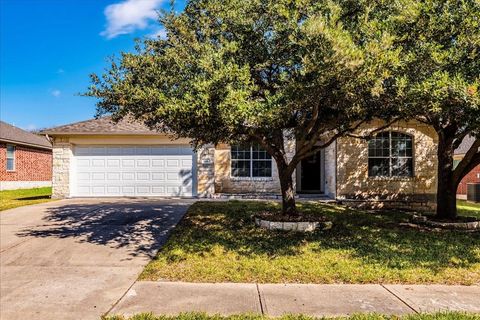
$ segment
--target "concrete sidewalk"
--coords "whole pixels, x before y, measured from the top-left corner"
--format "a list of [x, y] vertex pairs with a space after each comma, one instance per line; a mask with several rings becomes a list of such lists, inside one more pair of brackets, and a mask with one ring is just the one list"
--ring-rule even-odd
[[179, 313], [195, 311], [216, 314], [260, 313], [270, 316], [280, 316], [286, 314], [305, 314], [315, 316], [341, 316], [356, 313], [376, 313], [394, 315], [431, 312], [450, 310], [480, 313], [480, 286], [409, 285], [348, 285], [338, 284], [326, 285], [304, 284], [246, 284], [224, 283], [208, 284], [196, 283], [139, 281], [133, 285], [109, 313], [111, 315], [121, 315], [130, 316], [137, 313], [148, 312], [159, 314], [175, 315]]

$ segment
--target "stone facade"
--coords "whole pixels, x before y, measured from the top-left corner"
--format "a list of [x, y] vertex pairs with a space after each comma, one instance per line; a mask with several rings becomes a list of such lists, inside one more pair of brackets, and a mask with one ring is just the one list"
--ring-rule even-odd
[[56, 137], [53, 142], [53, 168], [54, 166], [52, 181], [53, 188], [52, 191], [52, 198], [59, 199], [68, 197], [70, 194], [70, 173], [71, 175], [70, 167], [72, 156], [73, 158], [72, 144], [70, 143], [68, 138], [64, 138]]
[[210, 197], [214, 194], [215, 190], [214, 182], [215, 174], [214, 158], [215, 156], [215, 147], [210, 145], [200, 148], [197, 152], [197, 193], [199, 197]]
[[[438, 142], [435, 131], [431, 128], [418, 122], [398, 122], [389, 130], [402, 132], [412, 135], [414, 143], [414, 176], [407, 178], [380, 178], [368, 177], [368, 142], [363, 139], [347, 137], [338, 140], [323, 151], [324, 166], [323, 170], [325, 195], [333, 199], [339, 199], [352, 206], [362, 206], [371, 205], [379, 208], [386, 207], [433, 208], [436, 191], [436, 146]], [[194, 169], [196, 173], [196, 192], [199, 197], [215, 197], [221, 195], [235, 195], [254, 196], [259, 194], [277, 196], [280, 192], [280, 185], [275, 161], [272, 160], [272, 178], [240, 178], [231, 176], [231, 166], [230, 145], [221, 144], [216, 146], [210, 145], [199, 148]], [[70, 194], [69, 186], [72, 173], [70, 169], [73, 153], [73, 146], [77, 144], [132, 144], [136, 143], [141, 144], [182, 144], [186, 141], [165, 140], [153, 137], [145, 138], [133, 137], [99, 138], [93, 137], [85, 138], [56, 136], [53, 145], [53, 198], [67, 198]], [[381, 121], [375, 121], [362, 127], [357, 133], [361, 135], [382, 125]], [[294, 139], [287, 141], [285, 146], [290, 160], [293, 156], [296, 148]], [[293, 181], [297, 180], [294, 173]]]
[[[413, 137], [413, 150], [414, 172], [413, 177], [368, 177], [368, 142], [364, 139], [349, 137], [340, 138], [337, 142], [337, 198], [343, 199], [370, 200], [378, 207], [398, 206], [401, 202], [411, 206], [417, 203], [419, 207], [432, 210], [436, 198], [437, 174], [436, 148], [438, 141], [436, 133], [431, 127], [415, 121], [401, 121], [391, 126], [388, 130], [406, 133]], [[364, 135], [374, 129], [383, 125], [382, 121], [374, 121], [361, 127], [358, 131], [357, 135]], [[361, 202], [352, 201], [351, 204], [360, 205]]]
[[[230, 146], [226, 144], [219, 144], [215, 149], [214, 164], [215, 162], [215, 177], [214, 181], [215, 189], [215, 193], [269, 193], [276, 194], [280, 193], [280, 184], [277, 167], [274, 160], [272, 158], [272, 177], [251, 178], [243, 177], [231, 177], [231, 165]], [[293, 157], [295, 150], [295, 140], [286, 140], [285, 145], [285, 149], [287, 154], [287, 158], [290, 159]], [[294, 173], [293, 180], [295, 184], [296, 177]]]
[[6, 170], [7, 161], [6, 156], [6, 143], [0, 143], [0, 189], [3, 190], [29, 188], [44, 186], [50, 186], [52, 177], [52, 151], [50, 150], [15, 144], [15, 170], [11, 171]]

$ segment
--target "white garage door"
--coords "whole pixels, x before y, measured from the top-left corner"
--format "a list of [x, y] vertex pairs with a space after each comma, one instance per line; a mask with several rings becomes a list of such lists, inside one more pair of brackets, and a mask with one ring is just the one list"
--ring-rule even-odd
[[196, 183], [194, 153], [190, 147], [182, 146], [77, 146], [74, 150], [74, 157], [72, 165], [71, 188], [71, 196], [192, 196], [195, 192], [193, 187]]

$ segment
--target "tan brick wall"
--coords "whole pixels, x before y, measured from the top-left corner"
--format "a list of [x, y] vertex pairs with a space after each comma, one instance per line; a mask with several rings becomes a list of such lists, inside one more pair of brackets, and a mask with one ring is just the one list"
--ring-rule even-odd
[[[274, 160], [272, 159], [272, 178], [245, 178], [231, 177], [231, 167], [230, 146], [226, 144], [221, 144], [216, 146], [214, 159], [215, 165], [215, 193], [280, 193], [280, 183], [279, 181], [277, 167]], [[289, 160], [293, 157], [295, 149], [295, 141], [291, 140], [286, 140], [285, 147]], [[294, 172], [293, 181], [295, 182], [296, 178]]]
[[[404, 178], [368, 177], [368, 142], [363, 139], [348, 137], [340, 138], [337, 142], [337, 158], [338, 162], [337, 175], [337, 197], [353, 198], [408, 199], [427, 199], [433, 203], [436, 192], [436, 178], [437, 172], [436, 150], [438, 142], [436, 132], [430, 127], [416, 121], [401, 121], [391, 126], [390, 130], [406, 133], [413, 136], [414, 176], [410, 178]], [[382, 121], [374, 121], [363, 126], [357, 133], [362, 135], [382, 125]]]

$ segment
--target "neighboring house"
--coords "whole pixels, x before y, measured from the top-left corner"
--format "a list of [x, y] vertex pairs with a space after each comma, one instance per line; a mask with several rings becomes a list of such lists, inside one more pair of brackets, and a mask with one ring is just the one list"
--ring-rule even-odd
[[[116, 124], [112, 123], [109, 116], [44, 130], [53, 140], [53, 197], [132, 196], [171, 196], [198, 197], [279, 195], [280, 187], [275, 162], [259, 145], [231, 145], [204, 146], [195, 152], [186, 139], [174, 139], [150, 130], [141, 123], [124, 120]], [[341, 138], [318, 154], [302, 161], [295, 173], [296, 188], [298, 193], [320, 194], [332, 198], [345, 199], [354, 203], [374, 202], [385, 206], [389, 204], [427, 207], [431, 209], [435, 202], [437, 165], [436, 156], [437, 135], [433, 129], [423, 124], [411, 121], [398, 123], [369, 141], [350, 137]], [[375, 121], [358, 130], [360, 134], [377, 127], [382, 123]], [[295, 148], [295, 141], [287, 141], [286, 150], [292, 155]]]
[[[467, 199], [467, 183], [480, 183], [480, 165], [478, 165], [463, 178], [460, 183], [457, 190], [457, 198], [462, 199]], [[469, 150], [472, 145], [474, 141], [474, 137], [468, 136], [463, 140], [461, 145], [455, 151], [454, 159], [456, 163], [460, 162], [460, 161], [468, 150]]]
[[51, 186], [52, 176], [52, 145], [45, 137], [28, 132], [4, 122], [0, 120], [0, 190], [4, 190], [19, 189]]

